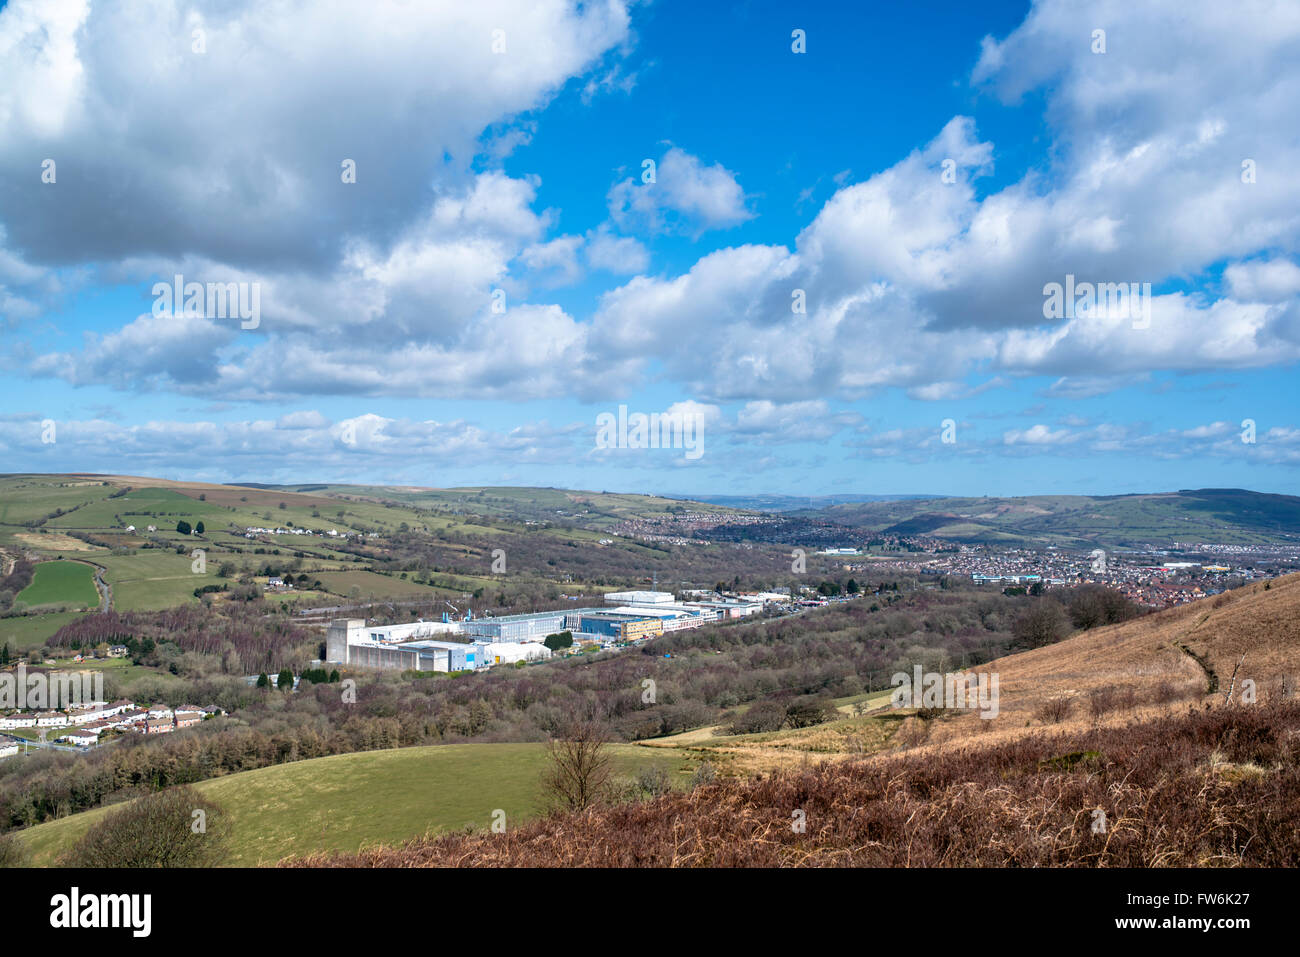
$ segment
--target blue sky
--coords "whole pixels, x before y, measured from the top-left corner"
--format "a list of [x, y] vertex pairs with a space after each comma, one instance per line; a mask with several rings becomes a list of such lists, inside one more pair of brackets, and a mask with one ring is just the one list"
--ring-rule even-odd
[[[96, 471], [224, 481], [356, 481], [422, 485], [523, 484], [667, 493], [1113, 493], [1227, 485], [1300, 494], [1296, 370], [1300, 354], [1299, 14], [1293, 4], [1259, 2], [1232, 13], [1213, 3], [778, 4], [487, 2], [464, 6], [381, 0], [363, 17], [352, 4], [111, 3], [5, 3], [0, 11], [0, 446], [7, 471]], [[703, 450], [596, 447], [596, 417], [620, 408], [686, 416], [702, 430]], [[156, 315], [155, 282], [187, 281], [258, 288], [257, 327], [218, 311]], [[1054, 317], [1044, 311], [1046, 284], [1133, 283], [1150, 295]]]

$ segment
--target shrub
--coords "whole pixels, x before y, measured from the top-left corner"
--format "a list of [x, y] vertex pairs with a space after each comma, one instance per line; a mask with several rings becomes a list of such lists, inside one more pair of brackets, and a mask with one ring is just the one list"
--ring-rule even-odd
[[636, 781], [638, 788], [653, 798], [659, 797], [671, 790], [671, 778], [667, 770], [658, 766], [648, 766], [640, 769], [637, 774]]
[[791, 728], [804, 728], [823, 723], [839, 716], [830, 700], [820, 697], [810, 696], [797, 699], [789, 704], [786, 709], [786, 720]]
[[1160, 682], [1154, 686], [1152, 693], [1153, 700], [1158, 704], [1167, 704], [1172, 702], [1180, 696], [1177, 687], [1170, 681], [1166, 680]]
[[15, 868], [28, 866], [28, 859], [26, 849], [21, 840], [13, 834], [2, 834], [0, 838], [0, 868]]
[[716, 779], [717, 775], [716, 770], [712, 763], [704, 760], [695, 770], [692, 777], [690, 786], [692, 790], [701, 786], [713, 783]]
[[1109, 686], [1095, 689], [1088, 693], [1088, 707], [1090, 715], [1098, 721], [1117, 707], [1117, 696], [1114, 689]]
[[1054, 697], [1048, 699], [1038, 706], [1034, 713], [1034, 717], [1042, 723], [1061, 723], [1069, 714], [1073, 705], [1071, 699], [1066, 697]]
[[60, 865], [84, 868], [147, 867], [211, 867], [222, 863], [228, 852], [229, 828], [222, 808], [189, 786], [179, 786], [140, 799], [110, 813], [91, 828], [64, 856]]

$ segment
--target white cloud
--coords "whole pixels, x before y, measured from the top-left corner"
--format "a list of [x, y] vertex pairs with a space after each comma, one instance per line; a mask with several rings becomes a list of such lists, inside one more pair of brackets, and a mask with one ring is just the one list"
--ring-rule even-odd
[[1270, 260], [1230, 264], [1224, 271], [1225, 283], [1231, 295], [1236, 299], [1246, 301], [1276, 303], [1290, 300], [1300, 293], [1300, 267], [1290, 260], [1278, 258]]
[[561, 236], [547, 242], [533, 245], [524, 250], [520, 257], [521, 262], [536, 277], [539, 284], [548, 288], [570, 285], [582, 278], [582, 269], [577, 257], [584, 239], [578, 236]]
[[673, 146], [656, 163], [654, 182], [644, 183], [642, 171], [615, 184], [607, 195], [611, 218], [622, 228], [642, 227], [654, 232], [678, 230], [698, 234], [710, 229], [729, 228], [753, 218], [753, 213], [746, 207], [746, 197], [734, 174], [718, 163], [708, 167], [697, 157]]
[[588, 233], [585, 254], [588, 264], [593, 268], [616, 274], [627, 275], [645, 272], [649, 265], [649, 253], [643, 244], [635, 238], [615, 235], [605, 225], [596, 230]]
[[[972, 119], [955, 116], [930, 142], [893, 166], [836, 192], [792, 247], [743, 247], [709, 252], [682, 276], [635, 279], [604, 297], [596, 317], [597, 341], [627, 355], [639, 350], [708, 396], [794, 400], [830, 395], [851, 397], [898, 385], [923, 398], [949, 397], [972, 372], [1061, 377], [1054, 395], [1120, 385], [1159, 370], [1249, 369], [1300, 360], [1300, 302], [1294, 258], [1300, 236], [1300, 179], [1284, 172], [1300, 166], [1300, 77], [1291, 50], [1300, 37], [1300, 12], [1273, 2], [1241, 16], [1212, 3], [1171, 2], [1162, 4], [1039, 2], [1010, 38], [987, 41], [972, 80], [1009, 101], [1042, 89], [1052, 138], [1045, 165], [981, 196], [975, 185], [994, 166], [994, 144], [978, 140]], [[1129, 317], [1105, 312], [1055, 321], [1044, 318], [1044, 285], [1074, 275], [1080, 282], [1176, 283], [1211, 274], [1226, 260], [1224, 297], [1202, 292], [1169, 292], [1152, 297], [1149, 329]], [[1108, 25], [1108, 53], [1090, 53], [1091, 30], [1100, 19]], [[650, 195], [626, 180], [616, 198], [623, 206]], [[1261, 172], [1255, 183], [1242, 182], [1241, 163], [1254, 158]], [[798, 289], [806, 294], [807, 314], [791, 313], [790, 297]], [[689, 333], [692, 350], [676, 348]]]
[[[130, 4], [15, 0], [0, 11], [0, 177], [14, 186], [0, 195], [0, 219], [9, 229], [13, 246], [47, 262], [107, 261], [141, 254], [196, 255], [239, 266], [267, 262], [328, 269], [338, 257], [338, 241], [361, 237], [382, 244], [407, 226], [413, 199], [433, 184], [453, 187], [466, 177], [486, 128], [545, 104], [568, 79], [595, 67], [629, 41], [629, 14], [620, 0], [575, 5], [564, 0], [486, 0], [468, 5], [374, 0], [361, 16], [350, 2], [225, 0], [179, 5], [172, 0], [143, 0]], [[42, 185], [36, 161], [47, 156], [60, 164], [56, 186]], [[348, 158], [356, 162], [356, 183], [343, 184], [340, 165]], [[491, 51], [495, 29], [506, 29], [507, 54]], [[194, 29], [205, 30], [205, 53], [192, 52]], [[141, 142], [166, 145], [142, 151]]]
[[1009, 430], [1003, 433], [1003, 442], [1007, 445], [1025, 444], [1034, 445], [1057, 445], [1073, 441], [1078, 437], [1067, 429], [1063, 429], [1054, 431], [1044, 424], [1037, 424], [1027, 429], [1021, 430]]

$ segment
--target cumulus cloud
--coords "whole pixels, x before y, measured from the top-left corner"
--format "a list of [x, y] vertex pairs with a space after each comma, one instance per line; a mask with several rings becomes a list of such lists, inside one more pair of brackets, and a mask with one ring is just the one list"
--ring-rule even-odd
[[608, 194], [609, 213], [614, 222], [625, 228], [643, 228], [653, 232], [681, 231], [698, 235], [706, 230], [732, 227], [754, 217], [746, 205], [746, 197], [734, 174], [719, 163], [707, 166], [697, 157], [673, 145], [656, 163], [654, 181], [645, 182], [645, 168], [635, 177], [628, 177], [615, 184]]
[[573, 284], [582, 277], [582, 269], [577, 258], [583, 242], [580, 236], [562, 236], [548, 242], [536, 244], [525, 249], [519, 258], [523, 264], [542, 286], [549, 288]]
[[[972, 76], [975, 85], [1010, 103], [1041, 89], [1054, 142], [1048, 162], [981, 196], [978, 184], [994, 168], [994, 144], [981, 140], [970, 117], [954, 117], [927, 144], [891, 167], [837, 191], [790, 247], [749, 247], [711, 252], [680, 277], [638, 278], [605, 296], [595, 319], [601, 342], [662, 356], [677, 375], [713, 396], [804, 398], [832, 393], [850, 397], [888, 386], [905, 386], [917, 397], [942, 396], [973, 371], [1118, 382], [1159, 369], [1252, 368], [1300, 360], [1300, 324], [1294, 264], [1284, 255], [1257, 262], [1259, 251], [1279, 248], [1294, 256], [1300, 232], [1300, 179], [1285, 174], [1245, 178], [1241, 163], [1251, 158], [1260, 169], [1288, 170], [1300, 163], [1300, 149], [1290, 132], [1300, 121], [1300, 76], [1292, 65], [1292, 47], [1300, 35], [1300, 16], [1271, 3], [1243, 16], [1208, 3], [1078, 4], [1036, 3], [1024, 24], [1003, 40], [988, 39]], [[1053, 320], [1044, 314], [1045, 285], [1067, 281], [1151, 284], [1150, 315], [1137, 318], [1109, 308]], [[1225, 260], [1225, 294], [1159, 290], [1160, 285], [1215, 270]], [[689, 327], [698, 346], [690, 356], [669, 356], [669, 346]], [[1103, 20], [1108, 26], [1108, 53], [1091, 53], [1091, 30]], [[790, 297], [801, 289], [808, 312], [791, 314]], [[626, 181], [620, 200], [638, 187]]]
[[[622, 1], [608, 0], [576, 6], [563, 0], [488, 0], [470, 5], [375, 1], [363, 13], [347, 2], [265, 4], [249, 0], [179, 5], [170, 0], [146, 0], [131, 4], [15, 0], [0, 11], [0, 129], [0, 177], [14, 186], [0, 194], [0, 215], [15, 245], [38, 261], [67, 263], [185, 252], [240, 266], [275, 264], [331, 269], [345, 240], [359, 236], [381, 244], [407, 226], [412, 200], [432, 179], [453, 184], [467, 173], [484, 130], [503, 119], [542, 106], [572, 76], [587, 70], [628, 39], [629, 17]], [[42, 184], [38, 162], [47, 156], [58, 163], [57, 185]], [[493, 53], [493, 30], [505, 29], [508, 56]], [[342, 183], [343, 161], [356, 163], [356, 183]], [[194, 30], [203, 30], [203, 52], [195, 52]]]
[[614, 235], [606, 224], [588, 234], [585, 254], [587, 262], [592, 268], [616, 274], [628, 275], [644, 272], [649, 264], [649, 253], [643, 244], [633, 237]]

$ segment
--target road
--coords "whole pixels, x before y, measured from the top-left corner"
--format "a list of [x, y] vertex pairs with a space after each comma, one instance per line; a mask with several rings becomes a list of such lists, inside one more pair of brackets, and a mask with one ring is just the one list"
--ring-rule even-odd
[[91, 750], [91, 748], [72, 745], [63, 745], [42, 740], [34, 740], [0, 732], [0, 738], [18, 744], [25, 744], [32, 747], [81, 753]]

